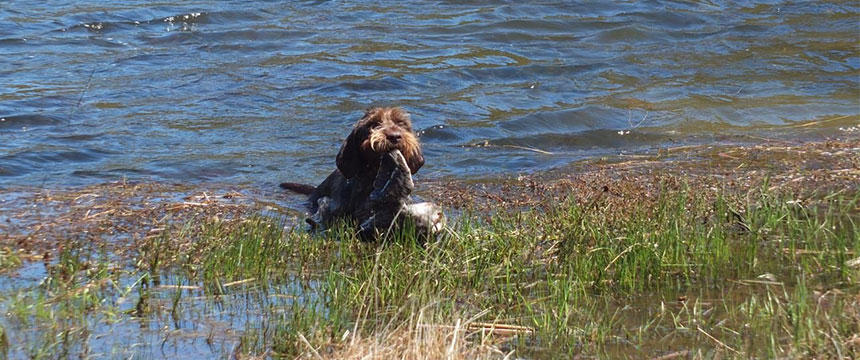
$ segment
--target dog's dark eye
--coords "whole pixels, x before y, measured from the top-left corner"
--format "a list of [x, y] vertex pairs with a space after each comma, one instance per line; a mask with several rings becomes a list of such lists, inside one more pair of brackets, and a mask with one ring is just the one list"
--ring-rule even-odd
[[371, 129], [377, 129], [381, 127], [381, 123], [375, 123], [371, 125]]

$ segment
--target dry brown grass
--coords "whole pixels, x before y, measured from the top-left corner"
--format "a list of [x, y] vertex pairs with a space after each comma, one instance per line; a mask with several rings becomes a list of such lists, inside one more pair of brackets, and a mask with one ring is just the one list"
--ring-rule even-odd
[[387, 359], [421, 360], [428, 359], [507, 359], [514, 355], [513, 351], [503, 351], [501, 344], [519, 334], [531, 332], [530, 328], [500, 324], [477, 323], [474, 318], [466, 320], [458, 319], [454, 324], [443, 324], [429, 320], [422, 310], [417, 315], [413, 315], [410, 320], [395, 327], [367, 335], [357, 334], [345, 334], [344, 340], [338, 348], [323, 354], [309, 346], [305, 357], [324, 359], [352, 359], [356, 360]]

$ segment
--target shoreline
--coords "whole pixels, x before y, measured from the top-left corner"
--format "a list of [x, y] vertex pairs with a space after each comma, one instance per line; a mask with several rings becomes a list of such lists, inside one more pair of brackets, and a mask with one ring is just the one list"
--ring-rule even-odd
[[[770, 189], [789, 191], [804, 197], [814, 197], [822, 192], [860, 189], [860, 138], [809, 142], [793, 145], [777, 142], [747, 146], [697, 145], [661, 150], [653, 154], [625, 155], [582, 160], [564, 167], [534, 174], [463, 179], [429, 179], [416, 183], [416, 196], [438, 203], [454, 215], [464, 210], [493, 212], [498, 209], [544, 208], [546, 204], [558, 203], [569, 197], [584, 203], [606, 195], [617, 205], [632, 206], [642, 201], [652, 201], [660, 192], [660, 186], [683, 187], [711, 193], [721, 192], [739, 195], [768, 182]], [[43, 189], [19, 187], [0, 194], [0, 247], [19, 247], [35, 259], [58, 246], [41, 242], [51, 237], [60, 238], [62, 233], [87, 233], [90, 238], [109, 236], [121, 228], [117, 237], [142, 236], [161, 227], [163, 222], [204, 217], [234, 218], [261, 212], [294, 220], [301, 227], [303, 196], [284, 192], [279, 189], [264, 189], [223, 184], [170, 184], [154, 182], [110, 182], [64, 189]]]
[[423, 185], [433, 199], [457, 199], [452, 201], [442, 201], [443, 205], [456, 207], [477, 206], [486, 210], [496, 204], [519, 206], [536, 206], [544, 202], [558, 202], [561, 194], [584, 196], [604, 191], [619, 196], [652, 196], [662, 182], [672, 181], [694, 188], [740, 192], [759, 186], [766, 180], [773, 186], [807, 194], [841, 188], [860, 188], [860, 138], [852, 139], [817, 141], [793, 145], [777, 142], [745, 146], [696, 145], [662, 150], [653, 154], [611, 156], [580, 161], [561, 168], [535, 174], [457, 181], [442, 181]]

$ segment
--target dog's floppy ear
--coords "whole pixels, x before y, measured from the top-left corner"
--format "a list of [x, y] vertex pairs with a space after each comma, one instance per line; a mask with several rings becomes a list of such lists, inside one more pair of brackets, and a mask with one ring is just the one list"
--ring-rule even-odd
[[370, 134], [363, 117], [355, 126], [350, 134], [343, 143], [336, 157], [336, 164], [339, 171], [343, 174], [345, 178], [349, 179], [355, 176], [365, 165], [361, 155], [362, 154], [361, 145]]

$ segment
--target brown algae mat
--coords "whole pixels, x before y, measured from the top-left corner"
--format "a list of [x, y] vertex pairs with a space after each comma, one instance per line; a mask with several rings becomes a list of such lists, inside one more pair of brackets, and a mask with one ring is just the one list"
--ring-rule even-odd
[[591, 201], [600, 196], [625, 200], [633, 205], [656, 198], [662, 187], [672, 183], [675, 187], [686, 186], [696, 191], [715, 193], [719, 191], [741, 194], [766, 183], [769, 190], [781, 190], [807, 196], [832, 192], [855, 191], [860, 187], [860, 139], [847, 139], [789, 145], [779, 142], [747, 146], [713, 146], [701, 145], [664, 149], [654, 154], [607, 157], [578, 162], [563, 168], [539, 174], [502, 178], [441, 181], [423, 185], [431, 198], [453, 208], [476, 207], [486, 210], [513, 207], [541, 207], [548, 203], [556, 203], [569, 196], [585, 201]]

